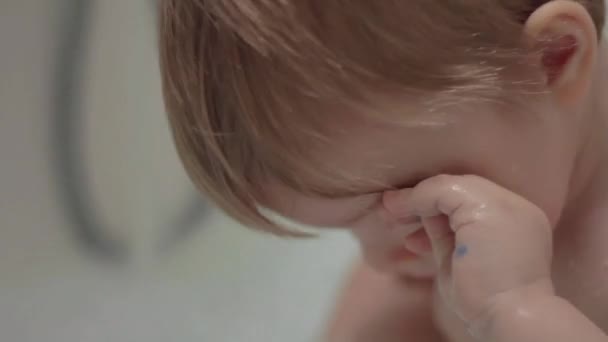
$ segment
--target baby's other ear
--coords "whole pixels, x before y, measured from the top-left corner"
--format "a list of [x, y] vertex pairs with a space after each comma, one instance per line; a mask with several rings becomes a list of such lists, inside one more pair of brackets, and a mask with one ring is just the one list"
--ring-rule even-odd
[[554, 94], [562, 106], [573, 106], [580, 102], [591, 85], [598, 51], [598, 34], [592, 18], [584, 6], [574, 1], [562, 0], [551, 1], [540, 7], [530, 16], [525, 25], [524, 31], [531, 47], [541, 52], [539, 62], [544, 69], [546, 84]]

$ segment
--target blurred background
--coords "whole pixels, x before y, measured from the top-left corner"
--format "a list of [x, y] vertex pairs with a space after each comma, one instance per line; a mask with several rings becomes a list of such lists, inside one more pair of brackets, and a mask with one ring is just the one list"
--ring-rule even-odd
[[348, 236], [331, 232], [311, 241], [289, 241], [248, 231], [210, 207], [191, 187], [175, 154], [163, 110], [157, 64], [155, 2], [147, 0], [1, 0], [0, 5], [0, 340], [13, 342], [182, 341], [229, 342], [318, 341], [333, 308], [334, 301], [357, 250]]

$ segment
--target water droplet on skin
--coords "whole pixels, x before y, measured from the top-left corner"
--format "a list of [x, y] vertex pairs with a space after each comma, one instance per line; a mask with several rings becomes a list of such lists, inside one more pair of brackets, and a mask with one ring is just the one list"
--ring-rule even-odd
[[464, 190], [460, 185], [456, 184], [454, 184], [453, 186], [452, 184], [451, 190], [459, 192], [464, 192]]
[[473, 211], [472, 215], [474, 220], [481, 220], [486, 212], [487, 206], [487, 204], [482, 204], [478, 206], [478, 208]]

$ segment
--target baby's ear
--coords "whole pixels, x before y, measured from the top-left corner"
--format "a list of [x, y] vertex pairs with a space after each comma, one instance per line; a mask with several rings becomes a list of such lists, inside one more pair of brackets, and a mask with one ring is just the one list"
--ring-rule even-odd
[[540, 51], [540, 63], [544, 69], [546, 84], [563, 106], [571, 106], [579, 102], [590, 87], [597, 57], [598, 43], [598, 34], [594, 23], [588, 11], [580, 3], [564, 0], [554, 0], [540, 7], [530, 16], [525, 25], [525, 34], [533, 48]]

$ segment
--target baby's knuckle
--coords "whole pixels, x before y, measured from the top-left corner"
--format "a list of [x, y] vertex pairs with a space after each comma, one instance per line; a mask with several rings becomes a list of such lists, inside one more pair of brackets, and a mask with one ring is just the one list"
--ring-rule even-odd
[[474, 227], [474, 226], [487, 223], [488, 215], [488, 209], [482, 205], [477, 203], [471, 203], [468, 205], [464, 205], [459, 208], [461, 210], [456, 210], [451, 217], [452, 223], [454, 229], [460, 229]]
[[452, 188], [456, 185], [459, 185], [462, 181], [462, 176], [457, 176], [445, 174], [441, 174], [430, 178], [421, 183], [421, 187], [437, 187], [443, 189], [447, 189]]

